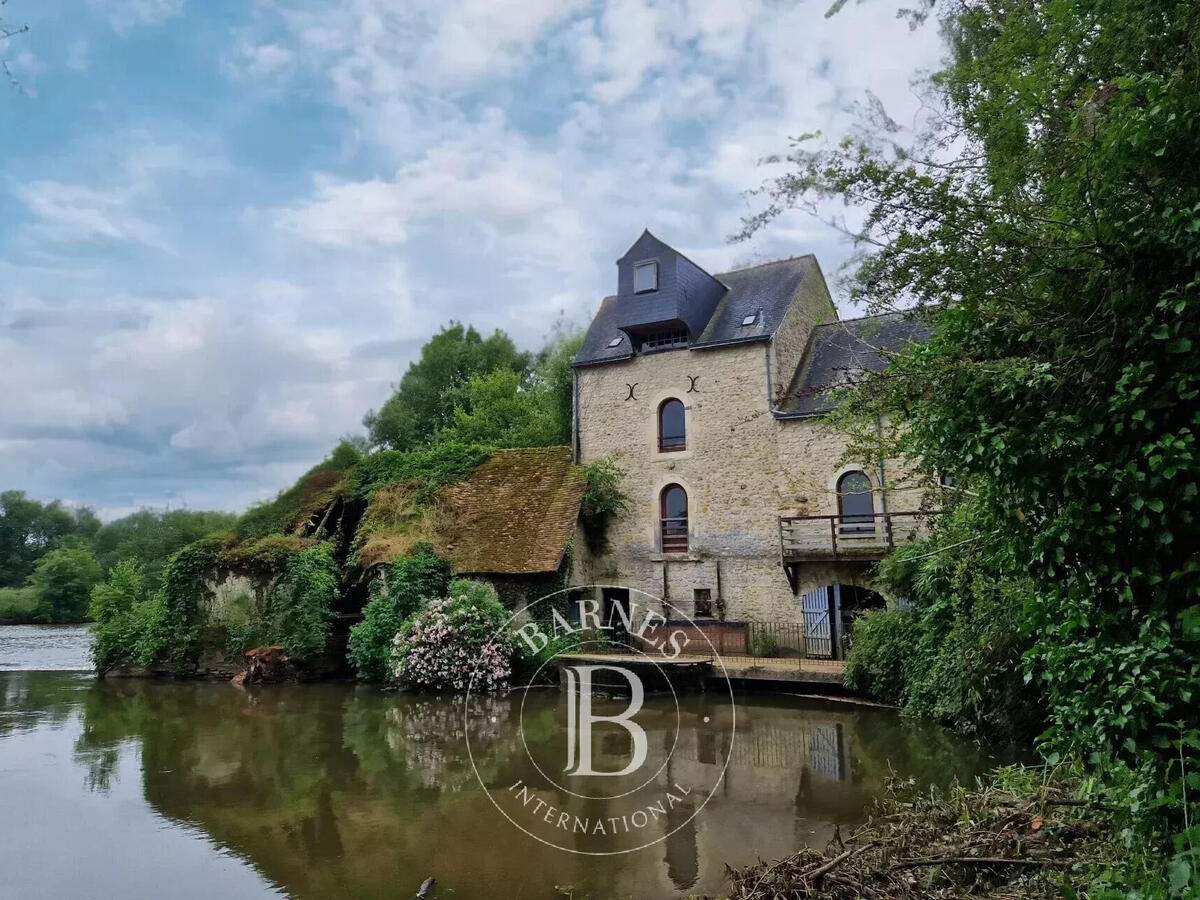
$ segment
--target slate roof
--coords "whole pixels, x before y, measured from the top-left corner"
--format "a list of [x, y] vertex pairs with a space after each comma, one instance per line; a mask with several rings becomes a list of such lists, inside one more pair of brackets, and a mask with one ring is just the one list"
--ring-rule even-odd
[[[808, 254], [736, 270], [713, 276], [728, 288], [699, 338], [691, 344], [691, 349], [702, 349], [734, 343], [770, 340], [779, 326], [793, 299], [802, 289], [812, 288], [823, 289], [824, 282], [814, 255]], [[591, 365], [631, 358], [633, 353], [629, 337], [617, 327], [617, 297], [609, 296], [604, 299], [587, 332], [583, 346], [572, 365]], [[754, 325], [740, 325], [745, 317], [761, 313]], [[615, 338], [622, 339], [616, 347], [607, 346]]]
[[575, 528], [584, 489], [583, 475], [573, 464], [569, 447], [551, 447], [499, 450], [463, 482], [441, 489], [436, 498], [444, 525], [438, 529], [437, 549], [451, 560], [456, 574], [503, 574], [514, 575], [553, 572], [561, 565], [567, 543]]
[[930, 329], [927, 323], [908, 317], [903, 313], [891, 313], [816, 326], [813, 331], [802, 362], [794, 376], [783, 401], [776, 407], [775, 414], [779, 417], [802, 417], [819, 415], [831, 411], [836, 405], [831, 394], [837, 387], [844, 386], [855, 371], [879, 371], [885, 368], [891, 354], [912, 343], [922, 343], [928, 341]]

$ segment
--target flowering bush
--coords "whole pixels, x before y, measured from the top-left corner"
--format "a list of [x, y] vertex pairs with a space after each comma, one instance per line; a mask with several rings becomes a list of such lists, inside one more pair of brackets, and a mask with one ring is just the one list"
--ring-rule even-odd
[[495, 690], [506, 685], [511, 674], [511, 661], [515, 647], [514, 639], [503, 627], [510, 615], [489, 586], [465, 581], [457, 581], [451, 584], [451, 597], [434, 600], [405, 622], [394, 639], [393, 660], [395, 678], [405, 685], [419, 689], [465, 692], [469, 685], [473, 691]]

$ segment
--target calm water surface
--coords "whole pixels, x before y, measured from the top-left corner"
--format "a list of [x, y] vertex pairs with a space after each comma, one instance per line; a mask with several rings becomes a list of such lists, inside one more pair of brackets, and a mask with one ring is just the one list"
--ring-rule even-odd
[[13, 625], [0, 627], [0, 670], [90, 670], [92, 665], [89, 653], [90, 647], [90, 634], [86, 625]]
[[[724, 865], [783, 855], [805, 844], [824, 846], [837, 824], [857, 823], [890, 770], [930, 783], [971, 776], [992, 762], [982, 751], [935, 729], [913, 726], [887, 711], [777, 697], [740, 697], [730, 763], [717, 793], [696, 817], [665, 840], [641, 851], [614, 857], [583, 857], [548, 848], [517, 830], [490, 804], [463, 751], [461, 706], [453, 701], [386, 693], [342, 684], [284, 685], [242, 690], [226, 684], [98, 680], [79, 672], [0, 671], [0, 898], [75, 898], [410, 898], [427, 875], [437, 877], [436, 898], [555, 898], [561, 885], [580, 898], [677, 897], [722, 890]], [[674, 780], [712, 778], [730, 750], [731, 729], [722, 709], [697, 696], [684, 701], [677, 717], [669, 699], [648, 701], [644, 724], [655, 742], [655, 721], [683, 723], [669, 773]], [[490, 790], [502, 791], [520, 777], [554, 799], [556, 789], [540, 778], [520, 747], [498, 736], [518, 712], [519, 702], [497, 697], [476, 718], [471, 745], [485, 748], [482, 775]], [[523, 714], [532, 751], [561, 742], [561, 695], [548, 691], [529, 695]], [[41, 651], [0, 628], [0, 668], [11, 669], [18, 658], [42, 665], [70, 658], [59, 630], [49, 634]], [[76, 660], [86, 656], [86, 634], [76, 631]]]

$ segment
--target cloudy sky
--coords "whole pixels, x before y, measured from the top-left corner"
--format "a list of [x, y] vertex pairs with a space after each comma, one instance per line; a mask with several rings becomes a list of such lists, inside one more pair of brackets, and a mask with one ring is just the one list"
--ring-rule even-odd
[[144, 506], [236, 509], [277, 492], [380, 404], [426, 337], [451, 318], [508, 331], [523, 346], [537, 347], [560, 316], [583, 322], [615, 284], [615, 261], [645, 226], [711, 271], [812, 250], [831, 274], [850, 251], [834, 232], [800, 215], [781, 221], [749, 243], [725, 241], [752, 206], [741, 194], [771, 173], [755, 162], [804, 131], [845, 132], [854, 106], [873, 91], [897, 121], [910, 124], [919, 108], [910, 84], [941, 52], [931, 28], [911, 33], [886, 0], [853, 5], [826, 20], [827, 2], [766, 0], [9, 0], [5, 22], [31, 26], [1, 49], [19, 86], [0, 90], [0, 486], [92, 505], [108, 518]]

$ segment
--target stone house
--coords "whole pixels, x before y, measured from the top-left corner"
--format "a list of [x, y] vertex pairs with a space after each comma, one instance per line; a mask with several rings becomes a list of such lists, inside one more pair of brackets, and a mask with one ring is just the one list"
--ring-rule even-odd
[[612, 585], [599, 591], [606, 606], [628, 603], [629, 589], [665, 599], [673, 612], [702, 620], [771, 624], [778, 642], [806, 632], [808, 654], [838, 657], [855, 612], [885, 602], [871, 587], [872, 562], [921, 528], [920, 495], [893, 460], [843, 460], [848, 438], [824, 425], [823, 415], [831, 410], [830, 391], [859, 371], [883, 369], [888, 351], [928, 337], [922, 325], [897, 315], [840, 321], [816, 258], [808, 254], [713, 275], [646, 231], [617, 263], [617, 292], [602, 301], [575, 362], [574, 455], [581, 465], [614, 456], [623, 470], [630, 509], [610, 524], [606, 546], [595, 550], [579, 540], [573, 577], [578, 585]]

